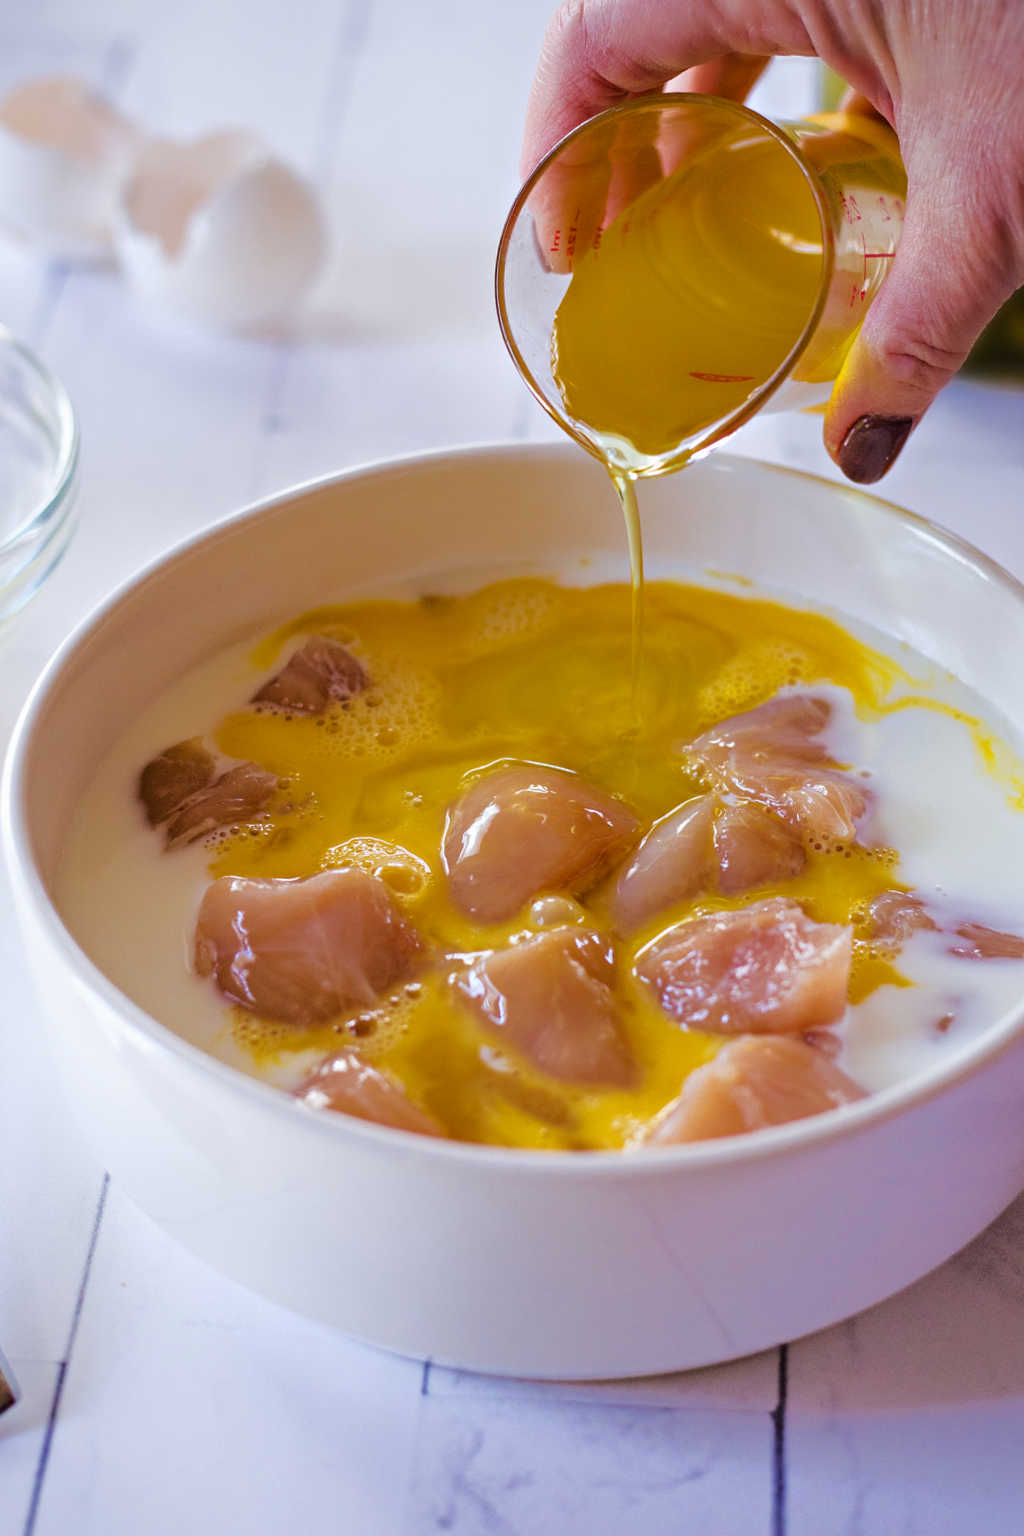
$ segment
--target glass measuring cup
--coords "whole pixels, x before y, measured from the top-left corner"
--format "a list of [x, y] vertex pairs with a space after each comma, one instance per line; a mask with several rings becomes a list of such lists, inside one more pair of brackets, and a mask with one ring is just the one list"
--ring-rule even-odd
[[513, 203], [497, 249], [496, 298], [504, 341], [534, 395], [568, 433], [598, 458], [634, 477], [669, 472], [725, 437], [770, 401], [774, 410], [824, 402], [867, 310], [884, 280], [903, 224], [906, 182], [895, 136], [884, 123], [855, 114], [829, 113], [779, 125], [738, 103], [701, 95], [668, 93], [642, 97], [592, 118], [568, 135], [538, 164]]

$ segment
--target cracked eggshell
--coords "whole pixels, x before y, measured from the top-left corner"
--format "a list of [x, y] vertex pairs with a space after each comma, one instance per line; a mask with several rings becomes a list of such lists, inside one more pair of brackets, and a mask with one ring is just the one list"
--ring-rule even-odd
[[139, 145], [138, 131], [79, 79], [54, 75], [24, 82], [0, 100], [0, 224], [21, 237], [44, 245], [56, 256], [96, 255], [109, 249], [118, 188]]
[[227, 130], [184, 145], [154, 140], [143, 149], [121, 191], [115, 223], [115, 244], [124, 271], [143, 294], [217, 328], [252, 331], [284, 320], [301, 301], [321, 269], [327, 247], [326, 225], [314, 192], [307, 183], [248, 133]]

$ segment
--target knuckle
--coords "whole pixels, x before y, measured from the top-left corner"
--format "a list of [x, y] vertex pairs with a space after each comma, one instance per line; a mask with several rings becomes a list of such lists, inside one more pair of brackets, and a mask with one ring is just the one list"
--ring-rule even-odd
[[912, 397], [927, 402], [957, 373], [984, 326], [1020, 280], [1024, 249], [1011, 203], [994, 201], [985, 188], [964, 185], [962, 167], [953, 167], [944, 189], [932, 182], [923, 197], [919, 188], [898, 252], [896, 266], [867, 323], [871, 348], [888, 377]]
[[600, 9], [600, 0], [564, 0], [548, 22], [542, 50], [542, 59], [557, 59], [571, 62], [571, 73], [581, 85], [589, 81], [605, 83], [607, 77], [602, 68], [602, 51], [599, 40], [601, 30], [596, 18]]
[[572, 60], [574, 73], [592, 94], [596, 91], [606, 98], [605, 105], [631, 93], [651, 88], [652, 83], [663, 83], [675, 71], [660, 59], [646, 55], [638, 45], [638, 37], [626, 28], [615, 0], [564, 0], [548, 25], [544, 48]]
[[574, 40], [582, 28], [585, 34], [584, 19], [585, 0], [563, 0], [550, 18], [547, 29], [548, 38], [563, 40], [567, 38]]
[[600, 0], [563, 0], [549, 22], [546, 41], [553, 47], [570, 54], [583, 69], [593, 69], [599, 30], [596, 21], [600, 8]]
[[966, 358], [968, 347], [960, 348], [944, 346], [919, 333], [891, 333], [881, 337], [877, 350], [886, 374], [911, 395], [919, 395], [922, 400], [929, 400], [951, 380]]

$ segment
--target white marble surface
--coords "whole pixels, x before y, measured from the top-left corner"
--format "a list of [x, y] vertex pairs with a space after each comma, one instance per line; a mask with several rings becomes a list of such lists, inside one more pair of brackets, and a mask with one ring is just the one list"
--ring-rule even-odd
[[[782, 1351], [690, 1376], [584, 1387], [487, 1380], [379, 1355], [284, 1312], [232, 1285], [171, 1244], [111, 1186], [52, 1105], [6, 885], [0, 883], [0, 1337], [23, 1387], [23, 1401], [0, 1421], [0, 1532], [21, 1536], [172, 1536], [316, 1529], [379, 1536], [448, 1531], [464, 1536], [592, 1536], [700, 1532], [704, 1536], [891, 1536], [1014, 1531], [1024, 1493], [1024, 1201], [943, 1270], [871, 1313]], [[425, 446], [553, 433], [505, 360], [491, 308], [491, 256], [514, 184], [522, 108], [549, 0], [302, 0], [177, 0], [171, 7], [123, 0], [19, 0], [0, 11], [0, 85], [55, 67], [82, 71], [155, 129], [192, 134], [233, 121], [253, 126], [318, 180], [337, 228], [336, 260], [311, 312], [293, 339], [263, 344], [190, 333], [144, 310], [109, 270], [41, 263], [33, 253], [0, 243], [0, 319], [38, 346], [71, 388], [83, 427], [82, 527], [66, 562], [33, 607], [0, 636], [0, 732], [6, 735], [33, 675], [66, 631], [111, 585], [185, 533], [269, 490], [359, 461]], [[891, 498], [949, 524], [1024, 575], [1024, 395], [964, 382], [943, 397], [885, 486]], [[813, 416], [758, 420], [736, 442], [740, 450], [830, 475]], [[806, 67], [790, 60], [760, 97], [770, 110], [800, 110], [812, 88]]]

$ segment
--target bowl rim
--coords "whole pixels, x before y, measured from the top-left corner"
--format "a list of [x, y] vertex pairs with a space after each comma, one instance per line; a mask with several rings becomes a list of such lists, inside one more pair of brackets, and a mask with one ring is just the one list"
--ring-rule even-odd
[[67, 494], [74, 481], [80, 452], [80, 434], [76, 413], [67, 390], [59, 378], [42, 360], [32, 347], [18, 338], [5, 326], [0, 323], [0, 353], [13, 354], [43, 388], [54, 406], [57, 426], [55, 461], [51, 469], [50, 488], [8, 535], [0, 540], [0, 556], [5, 556], [34, 540], [66, 504]]
[[[26, 808], [30, 790], [26, 768], [28, 755], [51, 693], [76, 656], [123, 603], [179, 561], [230, 536], [240, 526], [273, 515], [292, 502], [328, 488], [443, 463], [548, 458], [563, 462], [588, 463], [571, 443], [495, 442], [433, 449], [359, 464], [334, 474], [312, 478], [246, 506], [178, 542], [121, 583], [77, 623], [38, 676], [18, 716], [6, 755], [0, 792], [0, 830], [14, 887], [75, 982], [113, 1011], [121, 1026], [140, 1036], [145, 1045], [171, 1057], [276, 1116], [299, 1116], [311, 1134], [378, 1145], [379, 1149], [453, 1162], [502, 1176], [502, 1171], [568, 1178], [698, 1174], [725, 1165], [754, 1163], [844, 1139], [930, 1101], [1011, 1049], [1024, 1030], [1024, 1000], [994, 1019], [976, 1040], [914, 1078], [871, 1092], [863, 1099], [816, 1116], [752, 1132], [676, 1146], [645, 1147], [640, 1154], [611, 1149], [570, 1156], [561, 1150], [506, 1147], [424, 1136], [348, 1116], [314, 1110], [272, 1085], [250, 1076], [190, 1043], [126, 996], [77, 944], [45, 887], [30, 844]], [[718, 453], [701, 463], [704, 474], [745, 468], [777, 478], [809, 480], [831, 499], [837, 492], [860, 501], [887, 520], [910, 525], [962, 564], [1024, 603], [1024, 583], [966, 540], [922, 516], [842, 482], [744, 456]]]

